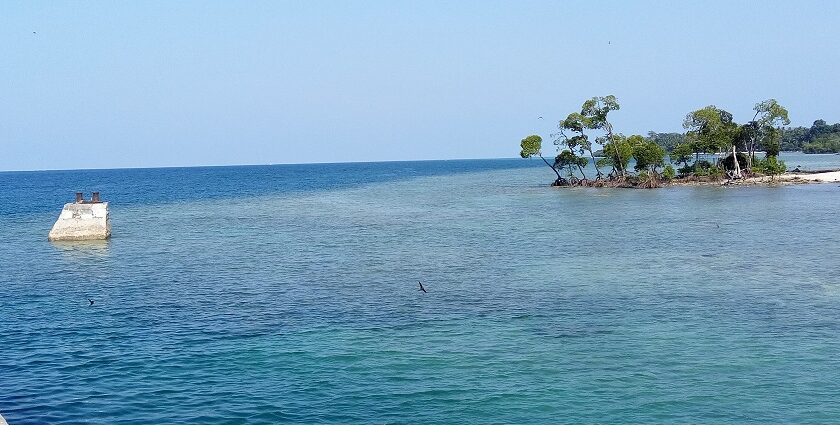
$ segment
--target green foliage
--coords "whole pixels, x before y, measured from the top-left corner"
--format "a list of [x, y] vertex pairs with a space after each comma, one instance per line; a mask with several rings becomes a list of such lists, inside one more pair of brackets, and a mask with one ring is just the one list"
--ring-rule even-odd
[[[783, 128], [781, 131], [781, 136], [780, 151], [802, 151], [804, 144], [809, 143], [808, 135], [809, 129], [805, 127], [794, 127], [790, 128]], [[759, 150], [763, 150], [763, 147], [758, 147]]]
[[753, 161], [753, 171], [760, 174], [764, 174], [763, 173], [764, 162], [766, 158], [755, 158]]
[[536, 155], [541, 155], [542, 138], [537, 135], [531, 135], [522, 139], [520, 145], [521, 149], [520, 156], [523, 158], [529, 158]]
[[753, 109], [756, 113], [754, 119], [758, 123], [759, 127], [768, 127], [772, 128], [784, 125], [789, 125], [790, 121], [788, 117], [788, 111], [783, 107], [774, 99], [768, 99], [755, 105]]
[[694, 154], [692, 147], [689, 143], [682, 143], [674, 147], [670, 154], [670, 161], [674, 163], [682, 164], [686, 167]]
[[763, 147], [768, 156], [777, 156], [781, 148], [781, 139], [780, 126], [791, 124], [788, 115], [788, 111], [783, 107], [774, 99], [768, 99], [768, 100], [758, 103], [754, 107], [755, 114], [753, 120], [740, 128], [740, 133], [737, 139], [742, 144], [744, 149], [752, 156], [758, 147]]
[[650, 131], [647, 138], [651, 141], [664, 148], [667, 152], [671, 152], [673, 150], [679, 145], [684, 143], [686, 136], [681, 133], [658, 133]]
[[669, 165], [665, 166], [663, 173], [663, 176], [665, 180], [669, 180], [669, 181], [675, 178], [676, 176], [676, 172], [673, 166], [669, 164]]
[[695, 176], [702, 177], [713, 177], [722, 175], [724, 173], [719, 168], [708, 161], [704, 160], [700, 160], [695, 163], [691, 168], [691, 172], [693, 172]]
[[[755, 114], [752, 121], [742, 125], [735, 123], [731, 114], [712, 105], [690, 112], [684, 119], [685, 134], [649, 132], [647, 136], [634, 135], [627, 137], [615, 132], [607, 118], [610, 112], [620, 108], [615, 96], [592, 97], [583, 103], [579, 112], [572, 112], [558, 123], [559, 133], [552, 135], [558, 151], [553, 164], [541, 156], [542, 139], [535, 134], [522, 139], [520, 155], [525, 159], [537, 155], [557, 174], [557, 185], [576, 184], [586, 180], [584, 169], [591, 159], [598, 175], [594, 185], [603, 185], [601, 168], [611, 166], [610, 180], [619, 176], [618, 184], [631, 184], [635, 186], [656, 187], [661, 177], [667, 180], [692, 175], [714, 179], [723, 178], [727, 172], [734, 178], [740, 177], [740, 170], [752, 168], [758, 172], [773, 175], [785, 172], [784, 163], [776, 159], [780, 150], [793, 143], [808, 147], [807, 152], [827, 152], [840, 151], [840, 124], [830, 125], [821, 120], [815, 121], [811, 129], [786, 129], [779, 126], [789, 125], [788, 111], [773, 99], [757, 103], [754, 108]], [[754, 153], [760, 147], [767, 152], [766, 159], [756, 160]], [[635, 176], [627, 171], [631, 159], [635, 160]], [[665, 152], [669, 152], [670, 165], [665, 165]], [[568, 173], [569, 181], [561, 176], [561, 172]]]
[[561, 169], [567, 169], [570, 177], [574, 175], [574, 168], [577, 168], [583, 174], [582, 168], [588, 164], [588, 160], [584, 157], [579, 156], [569, 150], [562, 150], [555, 158], [554, 167]]
[[560, 128], [569, 130], [578, 133], [582, 133], [584, 129], [591, 127], [591, 123], [589, 119], [580, 113], [574, 112], [568, 115], [566, 119], [562, 120], [559, 124]]
[[[584, 102], [579, 112], [570, 113], [565, 119], [560, 121], [558, 125], [559, 131], [556, 135], [555, 145], [565, 147], [571, 152], [582, 156], [588, 154], [593, 160], [599, 180], [602, 175], [599, 167], [607, 162], [596, 160], [593, 145], [586, 133], [587, 130], [604, 130], [606, 140], [612, 137], [612, 127], [606, 118], [610, 111], [620, 109], [615, 96], [610, 95], [605, 97], [594, 97]], [[599, 138], [595, 140], [603, 144]]]
[[584, 102], [581, 108], [581, 115], [587, 117], [588, 121], [588, 128], [593, 129], [602, 129], [611, 134], [612, 130], [607, 119], [608, 113], [615, 110], [619, 110], [620, 106], [617, 101], [616, 97], [612, 95], [602, 97], [594, 97]]
[[754, 143], [760, 136], [760, 131], [758, 123], [756, 121], [752, 121], [739, 127], [733, 142], [739, 151], [750, 151], [750, 148], [755, 146]]
[[683, 125], [688, 131], [686, 135], [686, 140], [691, 143], [694, 152], [706, 153], [723, 151], [728, 149], [734, 142], [739, 127], [733, 122], [731, 114], [724, 110], [716, 108], [713, 104], [706, 107], [692, 112], [687, 115], [684, 121]]
[[664, 165], [665, 150], [660, 146], [655, 143], [640, 136], [636, 135], [628, 137], [628, 141], [632, 147], [632, 155], [636, 162], [634, 169], [638, 171], [645, 170], [651, 173], [656, 173], [656, 169]]
[[769, 128], [765, 130], [764, 135], [761, 141], [763, 145], [767, 157], [775, 157], [779, 155], [780, 149], [780, 136], [781, 132], [774, 128]]
[[835, 153], [840, 152], [840, 133], [832, 133], [832, 134], [821, 136], [812, 142], [807, 144], [802, 147], [803, 152], [808, 153]]
[[611, 166], [618, 170], [626, 170], [633, 155], [633, 150], [631, 142], [622, 135], [618, 134], [612, 136], [612, 140], [604, 144], [603, 150], [605, 157], [603, 160], [602, 166]]
[[774, 156], [770, 156], [763, 159], [757, 159], [754, 164], [754, 169], [760, 173], [765, 175], [774, 176], [781, 174], [786, 172], [787, 168], [785, 163]]
[[[833, 135], [840, 135], [840, 123], [829, 125], [823, 120], [816, 120], [810, 128], [804, 127], [783, 128], [781, 138], [781, 151], [801, 151], [805, 152], [805, 145], [811, 144], [822, 138]], [[807, 153], [824, 153], [816, 146], [812, 146]]]

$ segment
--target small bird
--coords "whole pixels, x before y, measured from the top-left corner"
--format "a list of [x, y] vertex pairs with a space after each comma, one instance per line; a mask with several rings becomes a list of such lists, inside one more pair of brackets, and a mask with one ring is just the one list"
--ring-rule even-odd
[[538, 119], [543, 119], [543, 117], [541, 116], [539, 116]]
[[418, 281], [419, 286], [419, 290], [424, 291], [422, 292], [427, 293], [426, 289], [424, 287], [420, 281]]
[[90, 303], [89, 306], [95, 305], [94, 304], [94, 300], [90, 299], [88, 299], [89, 303]]

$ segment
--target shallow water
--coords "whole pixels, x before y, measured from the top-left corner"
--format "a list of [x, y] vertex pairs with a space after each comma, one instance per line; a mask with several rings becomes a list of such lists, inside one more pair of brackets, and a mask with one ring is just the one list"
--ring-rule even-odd
[[[766, 422], [829, 423], [840, 417], [840, 251], [840, 188], [835, 184], [774, 187], [683, 187], [660, 190], [556, 189], [545, 186], [552, 176], [534, 160], [495, 160], [293, 166], [21, 173], [0, 173], [0, 183], [10, 200], [0, 206], [0, 411], [12, 425], [32, 423], [371, 423], [681, 423]], [[100, 189], [112, 203], [113, 239], [106, 243], [49, 244], [45, 237], [61, 206], [76, 189]], [[794, 155], [788, 158], [817, 168], [840, 167], [840, 157]], [[429, 293], [416, 289], [421, 279]]]

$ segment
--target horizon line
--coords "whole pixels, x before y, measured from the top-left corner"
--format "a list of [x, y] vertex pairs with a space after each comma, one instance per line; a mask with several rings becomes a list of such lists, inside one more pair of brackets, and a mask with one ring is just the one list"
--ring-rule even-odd
[[0, 170], [0, 173], [55, 172], [56, 171], [96, 171], [119, 170], [152, 169], [200, 168], [242, 167], [265, 166], [309, 165], [348, 164], [381, 163], [406, 162], [460, 161], [485, 160], [521, 159], [521, 157], [492, 157], [470, 158], [428, 159], [407, 159], [387, 160], [367, 161], [363, 160], [355, 161], [324, 161], [302, 162], [260, 163], [226, 164], [190, 165], [147, 166], [105, 167], [75, 168], [55, 168], [33, 169], [22, 169]]

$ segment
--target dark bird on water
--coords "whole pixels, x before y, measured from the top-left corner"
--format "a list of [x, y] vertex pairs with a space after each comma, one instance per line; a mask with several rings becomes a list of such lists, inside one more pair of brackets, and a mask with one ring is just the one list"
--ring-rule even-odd
[[94, 300], [90, 299], [87, 300], [90, 302], [89, 306], [92, 306], [94, 304]]
[[422, 292], [427, 293], [426, 289], [424, 287], [420, 281], [418, 281], [419, 286], [419, 290], [424, 291]]

